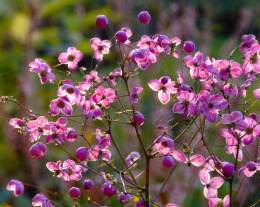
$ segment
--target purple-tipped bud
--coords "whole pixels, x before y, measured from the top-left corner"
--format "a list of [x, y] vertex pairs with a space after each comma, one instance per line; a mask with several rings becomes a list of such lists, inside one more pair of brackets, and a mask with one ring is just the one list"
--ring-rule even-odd
[[138, 16], [139, 21], [140, 23], [145, 24], [149, 23], [149, 22], [151, 18], [150, 14], [146, 11], [144, 11], [140, 12], [140, 14]]
[[131, 197], [130, 194], [124, 193], [122, 192], [119, 196], [119, 202], [122, 204], [126, 204], [130, 202], [131, 201]]
[[165, 85], [166, 84], [168, 83], [169, 79], [170, 78], [166, 76], [162, 76], [164, 77], [160, 78], [161, 83]]
[[110, 182], [105, 182], [102, 188], [102, 191], [105, 196], [110, 197], [111, 197], [117, 193], [117, 190], [115, 186], [114, 188]]
[[82, 147], [78, 148], [76, 152], [76, 156], [80, 161], [84, 161], [88, 159], [89, 153], [89, 149], [85, 147]]
[[30, 148], [30, 156], [33, 158], [39, 159], [45, 156], [47, 152], [47, 148], [46, 145], [40, 142], [39, 142], [35, 144]]
[[136, 123], [138, 125], [143, 125], [144, 121], [144, 115], [143, 117], [142, 113], [138, 112], [140, 113], [135, 114], [135, 118], [134, 120], [134, 116], [133, 118], [132, 116], [132, 121], [133, 123], [135, 119]]
[[195, 44], [191, 41], [186, 41], [184, 44], [183, 49], [187, 54], [188, 52], [188, 54], [193, 52], [195, 49]]
[[125, 43], [126, 42], [128, 38], [126, 33], [123, 31], [118, 31], [116, 34], [116, 38], [118, 42], [123, 43]]
[[174, 164], [175, 163], [173, 157], [171, 156], [165, 156], [163, 159], [162, 163], [164, 167], [172, 167]]
[[257, 114], [256, 113], [252, 113], [248, 116], [255, 120], [257, 119]]
[[14, 196], [17, 196], [15, 197], [22, 195], [24, 191], [24, 185], [19, 181], [14, 179], [10, 181], [7, 186], [7, 190], [12, 191], [14, 192]]
[[95, 185], [92, 179], [86, 179], [83, 184], [85, 190], [91, 190], [94, 186]]
[[222, 171], [224, 176], [228, 178], [232, 177], [235, 173], [235, 169], [233, 164], [227, 162], [223, 162], [225, 163], [222, 163]]
[[96, 26], [100, 28], [104, 28], [108, 25], [108, 21], [105, 15], [98, 15], [96, 21]]
[[159, 125], [157, 127], [158, 130], [163, 130], [165, 128], [163, 127], [165, 126]]
[[142, 203], [143, 202], [139, 200], [138, 202], [137, 200], [135, 207], [144, 207], [146, 206]]
[[69, 194], [75, 201], [79, 196], [80, 198], [81, 193], [80, 189], [75, 187], [73, 187], [69, 190]]

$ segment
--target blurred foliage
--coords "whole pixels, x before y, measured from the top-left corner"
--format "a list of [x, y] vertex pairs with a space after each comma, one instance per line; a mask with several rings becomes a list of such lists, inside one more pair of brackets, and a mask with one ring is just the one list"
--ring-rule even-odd
[[[137, 41], [143, 34], [143, 27], [138, 23], [137, 18], [138, 13], [143, 10], [148, 10], [152, 17], [151, 23], [146, 28], [147, 34], [164, 33], [172, 37], [179, 35], [182, 40], [193, 40], [196, 44], [196, 50], [205, 50], [208, 55], [217, 57], [222, 54], [221, 50], [228, 41], [233, 38], [235, 42], [232, 49], [238, 45], [242, 34], [252, 33], [259, 37], [260, 13], [260, 1], [250, 0], [225, 1], [217, 0], [164, 0], [160, 1], [148, 0], [102, 0], [98, 1], [88, 0], [0, 0], [0, 85], [0, 95], [12, 95], [19, 100], [23, 100], [29, 107], [38, 112], [48, 111], [49, 102], [56, 96], [57, 85], [48, 84], [41, 86], [36, 74], [28, 73], [28, 64], [36, 58], [42, 58], [54, 69], [65, 72], [66, 68], [62, 66], [53, 67], [59, 64], [57, 59], [58, 55], [70, 46], [74, 46], [84, 53], [84, 58], [80, 65], [89, 68], [92, 54], [88, 41], [95, 36], [105, 39], [110, 39], [114, 32], [125, 26], [130, 27], [134, 35], [132, 41]], [[21, 135], [12, 130], [8, 130], [3, 119], [0, 131], [0, 207], [19, 206], [30, 206], [32, 197], [38, 192], [47, 193], [43, 190], [27, 187], [24, 195], [14, 199], [12, 193], [6, 191], [5, 187], [10, 179], [16, 178], [37, 186], [50, 192], [58, 192], [65, 199], [60, 199], [47, 192], [51, 198], [63, 206], [72, 206], [72, 202], [67, 193], [63, 189], [69, 185], [63, 183], [60, 179], [54, 178], [45, 166], [46, 162], [52, 160], [66, 159], [67, 155], [56, 147], [50, 145], [48, 156], [39, 161], [31, 160], [28, 154], [29, 144], [26, 136]], [[142, 78], [137, 80], [146, 92], [142, 96], [142, 103], [138, 108], [145, 115], [146, 121], [142, 130], [142, 136], [147, 147], [156, 137], [156, 127], [162, 120], [165, 124], [169, 120], [175, 122], [179, 120], [181, 116], [174, 116], [170, 113], [163, 111], [160, 106], [156, 107], [152, 98], [157, 96], [146, 86], [149, 80], [165, 75], [176, 78], [176, 71], [180, 66], [179, 60], [164, 56], [162, 60], [141, 74]], [[190, 175], [186, 180], [182, 180], [185, 187], [182, 194], [179, 198], [166, 189], [161, 196], [162, 203], [172, 202], [183, 197], [183, 206], [203, 207], [208, 205], [203, 195], [203, 188], [196, 177], [197, 182], [190, 182], [195, 179]], [[134, 142], [131, 132], [120, 126], [115, 125], [113, 129], [121, 147], [126, 151], [125, 156], [138, 145], [133, 144], [131, 150], [129, 144]], [[113, 48], [114, 52], [108, 55], [98, 69], [101, 76], [107, 76], [113, 69], [117, 67], [119, 55], [117, 49]], [[9, 103], [1, 106], [0, 116], [7, 118], [24, 116], [14, 104]], [[111, 28], [101, 29], [95, 27], [95, 19], [98, 14], [103, 14], [107, 16]], [[162, 183], [166, 174], [157, 177], [154, 171], [151, 188], [155, 190], [155, 182]], [[104, 203], [109, 206], [118, 206], [118, 200], [115, 196]], [[241, 34], [236, 35], [236, 29], [240, 23], [239, 21], [246, 21]], [[56, 72], [56, 84], [60, 80], [66, 78], [63, 73]], [[210, 144], [215, 144], [213, 138], [218, 135], [216, 130], [210, 136]], [[177, 135], [184, 127], [184, 125], [172, 131], [172, 135]], [[247, 201], [251, 204], [258, 199], [256, 193]], [[82, 75], [76, 72], [72, 74], [78, 80], [82, 80]], [[180, 170], [178, 175], [174, 176], [171, 182], [176, 183], [179, 179]], [[225, 186], [221, 194], [223, 197], [227, 192], [228, 186]], [[71, 153], [78, 147], [69, 145]], [[218, 148], [215, 153], [221, 153], [225, 148]], [[243, 10], [247, 12], [245, 18], [241, 20]], [[93, 144], [94, 138], [89, 134], [88, 138]], [[87, 172], [85, 177], [93, 177], [92, 173]], [[97, 193], [94, 199], [98, 200], [102, 197]], [[71, 123], [76, 128], [80, 129], [81, 126]], [[115, 164], [121, 164], [115, 157]], [[14, 142], [13, 137], [19, 140]], [[226, 157], [231, 160], [231, 155]], [[98, 167], [92, 162], [93, 167]], [[171, 105], [167, 110], [171, 111]]]

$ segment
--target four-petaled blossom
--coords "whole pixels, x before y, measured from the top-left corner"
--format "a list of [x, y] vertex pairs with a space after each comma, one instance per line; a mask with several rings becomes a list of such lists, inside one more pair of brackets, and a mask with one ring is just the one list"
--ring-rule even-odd
[[94, 102], [92, 96], [89, 100], [85, 101], [84, 106], [83, 104], [84, 112], [83, 112], [87, 117], [89, 119], [97, 120], [96, 119], [102, 120], [102, 113], [101, 109], [97, 105], [95, 101]]
[[156, 42], [148, 36], [147, 35], [143, 35], [145, 36], [142, 36], [140, 41], [137, 44], [137, 45], [139, 48], [140, 49], [146, 49], [155, 54], [156, 55], [160, 54], [159, 53], [159, 52]]
[[174, 57], [178, 58], [179, 56], [179, 52], [176, 48], [181, 42], [180, 38], [176, 37], [175, 37], [170, 40], [166, 39], [162, 40], [161, 44], [166, 54], [173, 54]]
[[38, 73], [39, 76], [42, 84], [44, 84], [49, 81], [50, 83], [54, 83], [55, 77], [55, 76], [52, 72], [51, 68], [50, 67], [46, 62], [41, 59], [35, 59], [35, 62], [32, 62], [28, 65], [31, 67], [30, 70], [31, 72], [35, 72]]
[[209, 92], [204, 90], [199, 93], [199, 108], [200, 112], [206, 116], [207, 121], [214, 123], [217, 119], [218, 115], [218, 111], [221, 110], [225, 109], [228, 106], [229, 102], [223, 98], [223, 96], [218, 94], [214, 95], [210, 95], [210, 93]]
[[148, 84], [151, 89], [155, 91], [159, 91], [158, 96], [158, 97], [161, 102], [161, 103], [166, 104], [169, 102], [170, 98], [170, 94], [174, 94], [177, 93], [177, 88], [175, 87], [176, 83], [171, 81], [171, 80], [168, 76], [164, 76], [157, 80], [151, 80]]
[[175, 103], [173, 107], [173, 112], [176, 113], [183, 114], [184, 121], [185, 120], [186, 120], [188, 115], [190, 114], [192, 116], [196, 116], [198, 111], [198, 108], [196, 104], [197, 100], [197, 97], [195, 93], [190, 93], [186, 91], [182, 91], [177, 94], [177, 98], [181, 101], [180, 102]]
[[90, 90], [95, 83], [99, 83], [100, 82], [100, 78], [98, 76], [98, 72], [96, 70], [92, 70], [90, 73], [90, 74], [84, 76], [83, 83], [82, 81], [79, 85], [79, 89], [82, 94], [86, 94], [86, 92]]
[[60, 97], [51, 101], [50, 106], [50, 114], [54, 116], [59, 114], [61, 111], [64, 115], [71, 116], [72, 114], [72, 110], [73, 110], [70, 102], [68, 98], [64, 96], [65, 97]]
[[173, 151], [174, 145], [174, 143], [172, 139], [162, 136], [158, 136], [154, 142], [153, 148], [159, 151], [159, 153], [163, 155], [167, 155], [169, 154], [172, 149]]
[[101, 41], [101, 39], [97, 37], [95, 37], [91, 39], [90, 43], [90, 47], [95, 51], [94, 54], [94, 58], [98, 60], [98, 61], [102, 61], [103, 60], [103, 56], [104, 54], [108, 54], [109, 53], [109, 49], [112, 45], [112, 44], [109, 40], [105, 40]]
[[15, 197], [16, 195], [16, 197], [22, 195], [24, 191], [24, 185], [18, 180], [13, 179], [8, 183], [7, 188], [7, 190], [12, 191], [13, 191]]
[[95, 88], [95, 95], [94, 93], [93, 98], [94, 102], [99, 103], [104, 107], [107, 108], [109, 108], [110, 103], [114, 102], [116, 99], [116, 97], [115, 90], [111, 88], [106, 88], [106, 90], [103, 86], [99, 86]]
[[216, 198], [217, 198], [218, 193], [217, 189], [222, 186], [222, 185], [224, 182], [222, 178], [220, 177], [215, 177], [211, 179], [210, 180], [210, 175], [207, 171], [201, 170], [199, 174], [200, 178], [202, 184], [205, 185], [204, 190], [204, 195], [207, 199]]
[[242, 172], [248, 177], [254, 176], [253, 175], [257, 172], [255, 171], [260, 171], [260, 164], [255, 162], [248, 162], [245, 167], [240, 168], [238, 173], [239, 173], [240, 176]]
[[71, 104], [75, 104], [75, 103], [79, 102], [80, 98], [80, 92], [78, 88], [73, 86], [73, 85], [66, 84], [64, 85], [58, 89], [57, 94], [57, 96], [64, 97], [62, 96], [66, 96], [69, 100]]
[[227, 60], [222, 60], [217, 66], [217, 67], [219, 70], [219, 78], [224, 81], [228, 80], [230, 78], [239, 78], [243, 74], [242, 69], [240, 64], [235, 62], [230, 62]]
[[68, 68], [71, 70], [75, 70], [77, 68], [78, 64], [82, 59], [83, 55], [81, 51], [79, 51], [74, 47], [69, 47], [65, 53], [61, 53], [58, 58], [61, 63], [64, 64], [68, 64]]
[[47, 128], [46, 126], [48, 123], [48, 121], [46, 117], [42, 116], [39, 117], [35, 120], [28, 122], [27, 125], [28, 128], [31, 132], [29, 136], [30, 141], [33, 142], [37, 140], [41, 137], [42, 134], [45, 134], [45, 136], [47, 132]]
[[146, 70], [150, 62], [151, 63], [155, 63], [157, 59], [156, 58], [155, 54], [151, 52], [146, 49], [135, 49], [137, 50], [132, 50], [129, 55], [130, 56], [133, 63], [138, 65], [142, 70]]
[[136, 163], [136, 159], [137, 161], [140, 157], [140, 153], [135, 151], [133, 152], [132, 152], [127, 156], [125, 160], [127, 165], [129, 166], [132, 165], [130, 166], [135, 167], [136, 165], [135, 161]]
[[254, 46], [258, 44], [258, 41], [254, 38], [256, 38], [255, 35], [249, 34], [251, 35], [243, 35], [242, 38], [242, 42], [240, 46], [240, 52], [242, 53], [246, 53]]
[[48, 207], [53, 207], [50, 201], [45, 196], [41, 194], [37, 194], [32, 200], [32, 204], [33, 206]]

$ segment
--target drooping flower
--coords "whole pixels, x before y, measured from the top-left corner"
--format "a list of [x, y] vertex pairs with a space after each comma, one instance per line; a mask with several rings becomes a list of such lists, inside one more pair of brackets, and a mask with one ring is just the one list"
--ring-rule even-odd
[[222, 85], [221, 84], [221, 88], [226, 96], [229, 96], [231, 98], [236, 98], [238, 95], [238, 89], [236, 85], [235, 84], [227, 83]]
[[94, 58], [98, 60], [98, 61], [102, 61], [103, 60], [103, 56], [104, 54], [108, 54], [109, 53], [109, 49], [112, 45], [112, 44], [109, 40], [105, 40], [101, 41], [101, 39], [97, 37], [95, 37], [91, 39], [90, 43], [90, 47], [95, 51], [94, 54]]
[[25, 125], [24, 121], [20, 119], [16, 118], [14, 118], [9, 121], [9, 125], [13, 127], [14, 128], [15, 128], [19, 129]]
[[196, 104], [197, 100], [197, 97], [195, 93], [190, 93], [186, 91], [182, 91], [177, 94], [177, 98], [178, 98], [180, 102], [175, 103], [173, 107], [173, 112], [176, 113], [183, 114], [184, 121], [185, 120], [186, 120], [188, 115], [190, 114], [192, 116], [196, 116], [198, 112], [198, 108]]
[[245, 117], [244, 120], [247, 124], [247, 129], [246, 129], [244, 134], [242, 136], [242, 140], [243, 144], [248, 145], [252, 144], [254, 142], [255, 138], [256, 137], [260, 138], [260, 125], [256, 123], [256, 121], [250, 117]]
[[119, 198], [118, 198], [120, 203], [122, 204], [126, 204], [130, 202], [131, 200], [131, 195], [128, 193], [122, 193], [124, 192], [120, 193]]
[[7, 190], [12, 191], [13, 191], [15, 197], [16, 195], [16, 197], [22, 195], [24, 191], [24, 185], [18, 180], [13, 179], [8, 183], [7, 188]]
[[82, 176], [81, 174], [82, 170], [82, 166], [80, 165], [76, 165], [76, 164], [73, 160], [67, 159], [69, 160], [64, 161], [62, 167], [64, 171], [62, 172], [64, 172], [62, 176], [62, 177], [65, 182], [69, 182], [73, 180], [77, 180], [75, 181], [81, 180]]
[[151, 80], [148, 84], [151, 89], [155, 91], [159, 91], [158, 96], [158, 97], [161, 102], [161, 103], [166, 104], [169, 102], [170, 98], [170, 94], [174, 94], [177, 93], [178, 88], [175, 87], [176, 83], [171, 81], [171, 80], [168, 76], [164, 76], [157, 80]]
[[242, 42], [240, 46], [240, 51], [241, 53], [245, 53], [249, 52], [252, 47], [258, 44], [258, 41], [254, 38], [256, 38], [255, 35], [249, 34], [251, 35], [243, 35], [242, 38]]
[[220, 177], [215, 177], [211, 179], [210, 180], [210, 175], [207, 171], [201, 170], [199, 174], [200, 178], [202, 184], [205, 185], [204, 190], [204, 195], [207, 199], [216, 198], [217, 198], [218, 193], [217, 189], [222, 186], [222, 185], [224, 182], [222, 178]]
[[260, 45], [255, 45], [251, 50], [249, 54], [246, 57], [246, 59], [243, 65], [243, 68], [252, 67], [253, 71], [257, 72], [255, 73], [260, 73], [260, 54], [259, 56], [260, 49]]
[[61, 53], [58, 58], [61, 63], [64, 64], [68, 64], [68, 68], [71, 70], [76, 70], [77, 66], [78, 66], [78, 62], [80, 62], [81, 61], [83, 56], [82, 52], [78, 50], [74, 47], [69, 47], [65, 53]]
[[113, 186], [111, 182], [108, 181], [104, 183], [102, 187], [102, 191], [105, 196], [110, 197], [115, 196], [113, 195], [117, 194], [117, 188]]
[[242, 173], [242, 172], [248, 177], [250, 177], [254, 175], [257, 171], [260, 171], [260, 164], [255, 162], [248, 162], [245, 167], [240, 168], [238, 172], [240, 176]]
[[143, 91], [143, 88], [141, 87], [134, 87], [132, 92], [130, 96], [129, 97], [131, 105], [133, 105], [133, 103], [138, 103], [139, 97], [138, 95]]
[[101, 109], [97, 105], [95, 101], [93, 101], [93, 97], [92, 96], [89, 100], [85, 101], [84, 106], [83, 104], [84, 112], [83, 112], [87, 117], [89, 119], [97, 120], [96, 119], [102, 120], [102, 113]]
[[107, 108], [109, 108], [110, 103], [114, 102], [116, 99], [116, 97], [115, 90], [111, 88], [106, 88], [106, 90], [103, 86], [99, 86], [95, 88], [95, 95], [94, 93], [93, 98], [94, 102], [99, 103], [104, 107]]
[[136, 164], [135, 162], [140, 158], [140, 153], [135, 151], [132, 152], [127, 156], [125, 160], [127, 165], [130, 166], [131, 164], [133, 168], [134, 166], [135, 168]]
[[247, 123], [241, 118], [243, 118], [243, 114], [242, 116], [241, 112], [237, 111], [234, 111], [229, 114], [223, 114], [221, 118], [221, 123], [224, 124], [230, 125], [230, 124], [234, 123], [233, 126], [235, 128], [241, 131], [243, 131], [247, 129]]
[[32, 200], [32, 204], [33, 206], [48, 207], [53, 207], [50, 201], [42, 194], [37, 194]]
[[229, 102], [223, 98], [223, 96], [218, 94], [214, 95], [210, 95], [210, 93], [209, 92], [204, 90], [205, 91], [201, 91], [199, 95], [199, 108], [200, 112], [206, 116], [207, 121], [214, 123], [217, 119], [218, 115], [218, 111], [221, 110], [225, 109], [228, 106]]
[[120, 68], [116, 68], [113, 72], [112, 71], [108, 77], [108, 83], [113, 86], [115, 86], [122, 76], [123, 72], [122, 74], [122, 69]]
[[209, 199], [209, 207], [230, 207], [230, 195], [226, 195], [228, 196], [225, 196], [223, 200], [219, 198], [213, 198]]
[[44, 61], [41, 59], [37, 59], [39, 58], [35, 59], [35, 62], [32, 62], [28, 65], [31, 67], [30, 70], [31, 72], [35, 72], [38, 73], [39, 76], [42, 84], [44, 84], [49, 81], [50, 83], [54, 83], [55, 79], [55, 75], [53, 74], [51, 69], [49, 65]]

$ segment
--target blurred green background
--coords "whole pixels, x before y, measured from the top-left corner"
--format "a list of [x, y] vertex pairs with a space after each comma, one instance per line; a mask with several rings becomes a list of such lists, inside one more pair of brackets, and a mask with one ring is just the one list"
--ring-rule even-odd
[[[164, 34], [171, 38], [176, 36], [180, 37], [182, 41], [191, 40], [195, 42], [197, 51], [201, 51], [205, 54], [216, 59], [225, 58], [240, 42], [242, 35], [252, 33], [260, 40], [260, 1], [254, 0], [230, 0], [226, 1], [214, 0], [162, 0], [158, 1], [152, 0], [47, 0], [0, 0], [0, 96], [12, 95], [21, 103], [36, 112], [47, 112], [50, 101], [56, 97], [57, 84], [65, 75], [54, 71], [57, 78], [54, 85], [48, 83], [42, 86], [37, 75], [29, 72], [28, 64], [36, 58], [42, 58], [52, 67], [59, 63], [57, 58], [60, 53], [66, 51], [68, 47], [73, 46], [84, 53], [84, 58], [79, 65], [89, 69], [92, 54], [89, 45], [89, 40], [96, 35], [102, 39], [112, 39], [113, 33], [109, 28], [100, 29], [95, 26], [96, 15], [103, 14], [107, 16], [111, 28], [115, 32], [124, 27], [129, 27], [133, 32], [132, 42], [138, 41], [143, 34], [143, 28], [137, 18], [140, 11], [147, 10], [151, 15], [152, 19], [145, 29], [148, 35], [159, 33]], [[48, 156], [39, 161], [30, 159], [28, 151], [31, 144], [28, 140], [28, 136], [23, 136], [8, 126], [8, 122], [2, 120], [0, 131], [0, 206], [30, 206], [32, 197], [37, 193], [41, 192], [55, 200], [62, 206], [72, 206], [72, 202], [68, 195], [64, 182], [52, 176], [45, 166], [46, 161], [54, 161], [67, 159], [67, 155], [62, 151], [50, 145]], [[172, 116], [170, 103], [163, 109], [156, 98], [156, 93], [152, 92], [147, 86], [149, 80], [167, 75], [174, 79], [178, 78], [176, 72], [180, 66], [180, 62], [172, 57], [164, 56], [155, 64], [151, 66], [136, 79], [132, 86], [142, 85], [146, 91], [142, 96], [141, 104], [137, 108], [146, 116], [146, 121], [142, 131], [143, 140], [148, 147], [157, 135], [156, 126], [160, 123], [168, 125], [180, 118]], [[175, 202], [181, 206], [208, 207], [207, 200], [203, 197], [203, 188], [198, 179], [198, 169], [190, 169], [186, 166], [178, 167], [178, 169], [157, 201], [163, 206], [169, 202]], [[133, 150], [140, 147], [132, 137], [132, 131], [115, 125], [114, 132], [126, 156]], [[13, 195], [5, 189], [8, 182], [14, 178], [39, 186], [40, 190], [26, 186], [24, 195], [14, 199]], [[249, 188], [250, 196], [243, 197], [248, 186], [243, 187], [243, 194], [237, 196], [237, 206], [248, 206], [259, 199], [259, 188], [254, 181], [247, 179], [246, 184], [256, 185]], [[169, 171], [161, 168], [160, 160], [152, 166], [151, 185], [151, 194], [155, 194]], [[111, 52], [99, 66], [98, 70], [101, 75], [106, 76], [117, 67], [119, 54], [117, 50], [113, 48]], [[13, 103], [1, 104], [0, 116], [7, 118], [25, 116]], [[105, 201], [103, 205], [112, 206], [118, 206], [117, 198], [112, 198], [107, 201], [97, 193], [95, 199]], [[215, 149], [217, 154], [223, 152], [225, 143], [220, 137], [216, 144], [220, 144], [224, 147]], [[229, 187], [225, 184], [220, 193], [220, 197], [226, 196]], [[73, 153], [82, 142], [68, 147]], [[54, 196], [44, 190], [61, 194], [63, 199]], [[73, 76], [82, 81], [81, 73], [74, 72]], [[88, 171], [83, 178], [94, 177]], [[61, 66], [56, 69], [66, 71], [66, 67]], [[175, 129], [172, 134], [177, 135], [180, 129]], [[226, 159], [233, 160], [233, 156], [229, 155]], [[69, 123], [76, 128], [81, 128], [73, 123]], [[215, 131], [212, 136], [219, 135]], [[93, 136], [88, 137], [93, 142]], [[189, 135], [193, 135], [191, 130]]]

